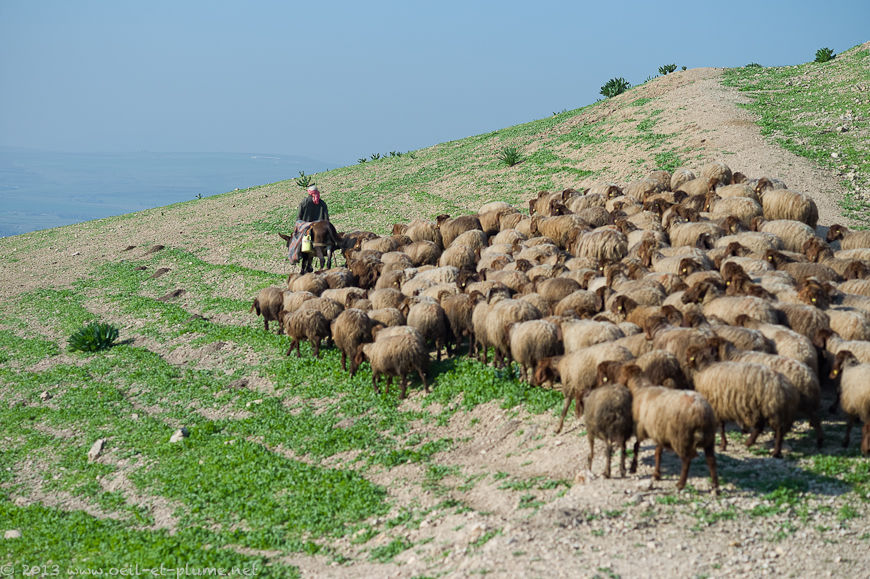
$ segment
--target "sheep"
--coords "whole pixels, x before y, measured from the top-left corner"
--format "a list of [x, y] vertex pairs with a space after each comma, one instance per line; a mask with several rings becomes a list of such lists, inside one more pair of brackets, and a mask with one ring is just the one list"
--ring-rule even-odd
[[489, 243], [488, 236], [484, 231], [477, 229], [472, 229], [462, 233], [454, 239], [451, 245], [465, 245], [470, 247], [474, 250], [478, 252], [487, 247]]
[[610, 322], [587, 320], [572, 320], [564, 321], [561, 325], [561, 332], [565, 353], [575, 352], [596, 344], [613, 341], [626, 336], [619, 326]]
[[[507, 329], [511, 323], [540, 319], [542, 315], [539, 309], [529, 302], [516, 299], [505, 299], [495, 303], [487, 314], [485, 324], [485, 331], [488, 343], [494, 347], [496, 359], [495, 364], [499, 366], [510, 361], [510, 344]], [[477, 336], [477, 329], [475, 325], [475, 333]]]
[[780, 302], [776, 305], [784, 317], [787, 326], [797, 333], [809, 339], [812, 339], [820, 329], [830, 329], [830, 320], [828, 315], [823, 311], [810, 305], [785, 303]]
[[693, 368], [690, 364], [687, 357], [687, 351], [690, 346], [705, 347], [713, 334], [709, 329], [688, 327], [674, 327], [664, 315], [655, 315], [648, 318], [644, 327], [645, 336], [651, 343], [652, 349], [660, 349], [665, 350], [676, 356], [685, 375], [691, 380], [693, 375]]
[[831, 242], [836, 240], [840, 240], [840, 248], [843, 250], [870, 248], [870, 231], [866, 230], [858, 230], [852, 231], [840, 224], [833, 224], [830, 227], [826, 236], [826, 241]]
[[328, 285], [325, 279], [316, 273], [307, 273], [296, 278], [288, 284], [288, 289], [295, 292], [300, 291], [308, 291], [319, 296], [322, 291], [328, 288]]
[[360, 248], [362, 251], [371, 250], [383, 253], [392, 252], [396, 250], [398, 246], [396, 239], [389, 237], [379, 237], [362, 242]]
[[402, 309], [408, 300], [407, 296], [397, 289], [393, 288], [383, 288], [370, 291], [368, 296], [371, 301], [373, 309], [393, 308]]
[[625, 478], [626, 443], [635, 430], [632, 418], [632, 395], [628, 388], [621, 384], [611, 384], [594, 389], [587, 394], [584, 400], [584, 420], [586, 427], [589, 444], [589, 452], [587, 467], [591, 471], [594, 456], [595, 438], [604, 439], [606, 447], [604, 477], [609, 479], [611, 475], [611, 466], [612, 446], [615, 442], [622, 450], [620, 462], [620, 476]]
[[717, 298], [703, 305], [703, 312], [706, 317], [714, 316], [730, 324], [734, 325], [739, 315], [746, 315], [754, 319], [764, 322], [774, 324], [779, 322], [780, 316], [779, 312], [769, 301], [753, 296], [726, 296]]
[[758, 194], [753, 188], [744, 183], [736, 183], [728, 185], [724, 185], [716, 188], [715, 192], [720, 198], [743, 197], [751, 199], [756, 202], [760, 201]]
[[[263, 316], [265, 331], [269, 332], [269, 321], [279, 321], [279, 315], [284, 306], [284, 291], [276, 287], [268, 287], [260, 290], [251, 305], [250, 312], [256, 312], [257, 316]], [[282, 333], [282, 328], [279, 322], [279, 328], [278, 333]]]
[[803, 193], [791, 191], [787, 189], [766, 189], [761, 194], [761, 200], [764, 218], [768, 220], [789, 219], [803, 222], [813, 228], [817, 225], [819, 217], [817, 205], [811, 197]]
[[825, 310], [829, 317], [831, 329], [836, 332], [839, 336], [845, 340], [860, 340], [865, 341], [870, 340], [870, 315], [864, 311], [859, 309], [839, 307], [833, 307]]
[[654, 349], [639, 356], [633, 361], [643, 372], [646, 377], [654, 384], [663, 386], [667, 388], [686, 390], [692, 388], [680, 365], [678, 358], [669, 351], [658, 349]]
[[838, 285], [837, 289], [842, 292], [865, 296], [866, 297], [870, 297], [870, 279], [849, 279]]
[[409, 224], [405, 234], [413, 242], [427, 241], [435, 244], [440, 249], [444, 247], [441, 234], [438, 225], [427, 221], [419, 220], [415, 220]]
[[571, 253], [578, 257], [589, 257], [605, 263], [613, 263], [621, 260], [628, 254], [628, 244], [626, 236], [618, 230], [604, 227], [586, 232], [579, 236]]
[[366, 312], [370, 319], [386, 327], [403, 326], [406, 324], [406, 318], [403, 312], [399, 309], [389, 307], [385, 308], [375, 309]]
[[711, 362], [703, 359], [699, 348], [691, 347], [688, 351], [688, 359], [697, 371], [694, 376], [695, 390], [703, 395], [713, 409], [722, 431], [722, 450], [726, 450], [725, 421], [735, 421], [743, 428], [752, 429], [746, 444], [747, 448], [753, 445], [765, 424], [769, 424], [776, 434], [773, 456], [779, 458], [785, 433], [791, 428], [799, 401], [799, 393], [783, 375], [763, 365], [738, 362]]
[[368, 253], [348, 257], [348, 267], [353, 275], [357, 280], [358, 287], [365, 289], [370, 289], [374, 287], [379, 278], [383, 265], [378, 255]]
[[711, 221], [698, 221], [685, 223], [675, 224], [671, 226], [668, 232], [672, 246], [694, 246], [698, 238], [705, 233], [709, 235], [714, 241], [724, 236], [725, 233], [721, 226]]
[[594, 293], [583, 289], [578, 289], [562, 299], [553, 307], [553, 314], [561, 316], [574, 315], [578, 317], [592, 317], [602, 309], [602, 303], [600, 297]]
[[532, 371], [540, 360], [544, 358], [563, 354], [562, 334], [559, 326], [551, 321], [539, 319], [515, 323], [510, 323], [507, 328], [507, 335], [509, 339], [511, 358], [520, 365], [520, 378], [530, 383]]
[[467, 231], [475, 229], [482, 230], [481, 222], [476, 215], [464, 215], [452, 219], [447, 215], [440, 215], [436, 220], [441, 234], [442, 244], [446, 250], [458, 236]]
[[344, 310], [344, 306], [340, 303], [328, 298], [321, 297], [307, 300], [302, 303], [297, 311], [308, 310], [316, 310], [322, 313], [326, 319], [328, 323], [330, 323], [337, 318], [340, 313]]
[[498, 282], [509, 288], [513, 292], [522, 292], [524, 288], [531, 283], [527, 275], [521, 271], [515, 270], [509, 270], [505, 269], [500, 271], [486, 271], [485, 276], [487, 281]]
[[686, 485], [691, 461], [697, 454], [697, 448], [702, 447], [710, 474], [713, 492], [718, 493], [718, 475], [714, 449], [716, 418], [712, 407], [703, 396], [696, 392], [670, 389], [653, 385], [638, 366], [633, 364], [624, 364], [620, 369], [618, 381], [627, 385], [632, 393], [632, 412], [636, 438], [630, 472], [634, 473], [637, 469], [641, 442], [651, 438], [656, 444], [653, 480], [661, 480], [660, 462], [663, 449], [670, 448], [680, 457], [682, 465], [680, 478], [676, 488], [681, 491]]
[[763, 220], [758, 220], [752, 224], [754, 230], [775, 235], [779, 237], [785, 250], [796, 252], [802, 252], [805, 242], [816, 235], [813, 228], [806, 224], [800, 221], [783, 219], [769, 221]]
[[736, 242], [753, 253], [759, 255], [763, 255], [765, 251], [770, 249], [780, 251], [783, 249], [783, 243], [781, 239], [774, 234], [763, 232], [743, 231], [736, 234], [723, 236], [715, 241], [715, 248], [726, 247], [732, 242]]
[[490, 238], [491, 246], [494, 245], [503, 244], [511, 246], [519, 242], [525, 241], [528, 237], [514, 229], [503, 229], [497, 234]]
[[516, 213], [517, 209], [505, 202], [496, 201], [483, 205], [478, 211], [478, 218], [480, 221], [482, 230], [489, 235], [493, 235], [499, 232], [500, 228], [499, 222], [501, 215], [508, 213]]
[[758, 202], [751, 198], [750, 197], [729, 197], [712, 200], [709, 205], [709, 212], [712, 219], [724, 218], [733, 215], [739, 219], [742, 225], [748, 228], [754, 219], [761, 216], [763, 212], [762, 206]]
[[297, 292], [285, 291], [283, 299], [283, 310], [288, 314], [296, 311], [301, 305], [305, 301], [318, 297], [310, 292], [305, 291]]
[[597, 377], [597, 370], [599, 363], [607, 361], [625, 361], [633, 358], [633, 354], [625, 347], [606, 342], [567, 354], [543, 359], [538, 364], [535, 370], [532, 383], [539, 386], [546, 382], [561, 381], [563, 395], [565, 400], [558, 425], [555, 432], [561, 432], [565, 418], [572, 402], [575, 402], [575, 417], [579, 419], [583, 412], [583, 398], [587, 391], [594, 387]]
[[393, 252], [382, 253], [381, 260], [384, 265], [381, 272], [382, 274], [387, 271], [396, 270], [403, 270], [414, 267], [416, 265], [406, 253], [399, 251], [391, 251]]
[[355, 361], [355, 355], [360, 344], [372, 341], [371, 331], [374, 323], [364, 311], [354, 308], [347, 308], [331, 323], [330, 327], [333, 340], [341, 352], [341, 360], [342, 370], [347, 371], [346, 360], [350, 357], [350, 375], [354, 376], [357, 369]]
[[703, 166], [699, 172], [699, 178], [704, 179], [716, 179], [716, 185], [727, 185], [731, 183], [733, 175], [731, 170], [725, 162], [718, 161], [714, 161]]
[[300, 309], [293, 313], [282, 316], [285, 334], [292, 340], [286, 355], [289, 356], [295, 347], [297, 353], [297, 357], [301, 357], [300, 345], [303, 340], [311, 341], [314, 356], [320, 359], [320, 340], [330, 338], [330, 324], [326, 317], [317, 309]]
[[714, 177], [699, 177], [697, 178], [683, 183], [675, 190], [683, 192], [688, 195], [689, 198], [695, 197], [696, 198], [705, 196], [708, 193], [715, 190], [715, 186], [717, 185], [718, 179]]
[[372, 373], [372, 382], [376, 393], [380, 393], [378, 382], [381, 375], [386, 376], [386, 384], [385, 393], [389, 393], [389, 389], [393, 376], [400, 379], [400, 399], [405, 399], [408, 380], [408, 376], [411, 372], [416, 371], [424, 385], [424, 389], [427, 393], [429, 389], [425, 376], [429, 358], [422, 335], [415, 329], [409, 326], [399, 326], [377, 333], [374, 343], [360, 344], [354, 359], [357, 366], [365, 360], [370, 362]]
[[337, 289], [345, 287], [356, 286], [356, 280], [350, 270], [345, 267], [336, 267], [324, 271], [319, 274], [322, 279], [326, 282], [329, 289]]
[[830, 376], [833, 380], [839, 376], [840, 382], [840, 401], [841, 407], [848, 417], [845, 437], [843, 443], [843, 447], [847, 448], [849, 444], [851, 431], [855, 421], [860, 420], [863, 424], [862, 430], [861, 449], [862, 454], [866, 456], [870, 455], [870, 363], [860, 363], [853, 353], [847, 350], [843, 350], [838, 353]]
[[358, 300], [367, 298], [367, 293], [366, 291], [356, 287], [348, 287], [344, 288], [327, 289], [322, 292], [320, 297], [331, 299], [347, 307], [352, 303]]
[[478, 257], [473, 247], [455, 242], [441, 253], [438, 262], [439, 267], [454, 267], [458, 269], [469, 268], [475, 268], [476, 266]]
[[678, 168], [672, 172], [669, 189], [672, 191], [677, 191], [683, 184], [696, 178], [696, 175], [690, 170], [686, 168]]
[[781, 374], [795, 387], [799, 395], [799, 400], [797, 410], [798, 414], [807, 417], [816, 434], [818, 448], [822, 448], [823, 436], [821, 421], [818, 414], [821, 395], [819, 379], [817, 374], [808, 365], [789, 357], [761, 352], [737, 350], [731, 343], [726, 340], [719, 339], [711, 342], [713, 347], [718, 347], [719, 358], [724, 361], [752, 363], [764, 365]]
[[444, 311], [439, 304], [424, 301], [411, 305], [407, 317], [407, 325], [416, 329], [427, 342], [431, 341], [435, 344], [436, 359], [440, 361], [442, 347], [446, 348], [449, 342], [449, 324]]

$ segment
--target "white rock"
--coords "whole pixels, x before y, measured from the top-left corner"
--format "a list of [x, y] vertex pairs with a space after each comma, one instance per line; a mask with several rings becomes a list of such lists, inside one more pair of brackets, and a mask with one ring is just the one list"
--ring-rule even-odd
[[87, 454], [88, 462], [94, 462], [100, 455], [105, 445], [106, 439], [100, 438], [95, 441], [90, 449]]
[[22, 534], [20, 530], [15, 529], [13, 530], [6, 530], [4, 534], [4, 539], [14, 539], [19, 538], [23, 535]]
[[184, 426], [174, 432], [169, 441], [171, 443], [176, 443], [189, 436], [189, 432]]

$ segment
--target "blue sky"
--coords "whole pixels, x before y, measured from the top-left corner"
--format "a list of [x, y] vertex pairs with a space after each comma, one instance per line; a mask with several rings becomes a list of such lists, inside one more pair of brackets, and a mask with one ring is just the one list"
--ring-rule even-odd
[[870, 39], [870, 1], [583, 2], [525, 1], [353, 2], [203, 1], [68, 1], [0, 0], [0, 145], [60, 151], [266, 152], [303, 155], [343, 166], [375, 152], [406, 151], [522, 123], [595, 102], [601, 85], [617, 75], [640, 83], [665, 63], [691, 67], [795, 64], [812, 60], [816, 49], [827, 46], [838, 52]]

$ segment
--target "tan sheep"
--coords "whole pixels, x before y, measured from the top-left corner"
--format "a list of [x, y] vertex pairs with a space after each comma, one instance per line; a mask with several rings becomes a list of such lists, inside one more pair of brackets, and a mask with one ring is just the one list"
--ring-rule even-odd
[[838, 224], [831, 225], [826, 236], [826, 241], [831, 242], [836, 240], [840, 240], [840, 248], [844, 250], [870, 248], [870, 230], [850, 230], [845, 226]]
[[[250, 312], [256, 312], [257, 316], [263, 315], [265, 331], [269, 330], [268, 326], [270, 321], [278, 321], [280, 313], [284, 307], [284, 292], [280, 288], [274, 287], [268, 287], [260, 290], [251, 305]], [[279, 333], [282, 333], [282, 328], [279, 321]]]
[[862, 430], [861, 447], [862, 454], [866, 456], [870, 455], [870, 363], [860, 363], [853, 353], [846, 349], [838, 353], [830, 375], [832, 379], [839, 377], [840, 383], [840, 405], [848, 417], [846, 432], [843, 444], [844, 449], [848, 447], [852, 428], [856, 420], [860, 420], [863, 424]]
[[589, 392], [584, 399], [584, 418], [589, 444], [589, 452], [587, 467], [591, 471], [594, 457], [595, 439], [602, 439], [605, 443], [605, 468], [603, 473], [605, 478], [610, 478], [612, 449], [614, 443], [621, 448], [620, 471], [620, 476], [625, 478], [626, 443], [635, 430], [632, 417], [632, 395], [628, 388], [621, 384], [611, 384], [594, 389]]
[[563, 351], [561, 329], [557, 324], [543, 319], [539, 319], [508, 324], [507, 333], [509, 339], [511, 358], [520, 365], [520, 379], [531, 383], [531, 373], [541, 359], [552, 356], [561, 355]]
[[373, 386], [376, 392], [380, 393], [378, 382], [382, 375], [386, 377], [386, 384], [385, 393], [388, 393], [393, 377], [400, 378], [400, 399], [405, 399], [409, 373], [416, 371], [424, 386], [425, 392], [430, 391], [424, 375], [428, 365], [428, 355], [423, 337], [415, 329], [408, 326], [398, 326], [380, 332], [376, 335], [374, 343], [361, 344], [354, 359], [357, 365], [368, 359], [371, 366]]
[[355, 355], [361, 343], [372, 342], [372, 330], [374, 323], [364, 311], [353, 308], [347, 308], [331, 324], [330, 328], [333, 340], [341, 352], [341, 358], [342, 370], [347, 371], [346, 360], [350, 357], [350, 375], [354, 376], [358, 367], [355, 361]]
[[817, 225], [819, 217], [816, 203], [809, 195], [784, 189], [766, 189], [761, 195], [764, 218], [770, 220], [789, 219], [803, 222], [813, 228]]
[[301, 357], [300, 345], [302, 341], [307, 340], [311, 343], [314, 356], [320, 358], [319, 354], [321, 341], [330, 337], [330, 323], [318, 309], [300, 309], [295, 312], [283, 317], [284, 331], [291, 340], [291, 344], [285, 355], [289, 356], [295, 347], [297, 353], [297, 357]]

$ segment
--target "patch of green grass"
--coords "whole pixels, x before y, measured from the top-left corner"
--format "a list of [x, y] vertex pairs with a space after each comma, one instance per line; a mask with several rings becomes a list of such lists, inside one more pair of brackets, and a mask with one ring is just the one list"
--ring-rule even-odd
[[386, 545], [372, 549], [370, 553], [370, 560], [381, 563], [387, 563], [391, 561], [399, 554], [412, 547], [414, 545], [403, 538], [396, 538]]
[[663, 170], [671, 172], [685, 164], [685, 160], [681, 159], [677, 153], [673, 151], [665, 151], [667, 152], [656, 153], [654, 157], [655, 165], [656, 170]]

